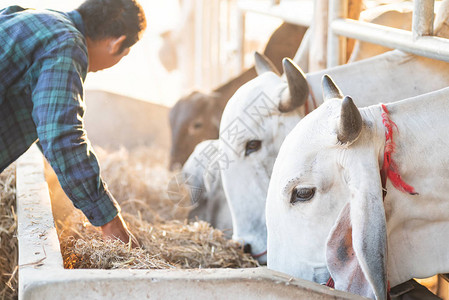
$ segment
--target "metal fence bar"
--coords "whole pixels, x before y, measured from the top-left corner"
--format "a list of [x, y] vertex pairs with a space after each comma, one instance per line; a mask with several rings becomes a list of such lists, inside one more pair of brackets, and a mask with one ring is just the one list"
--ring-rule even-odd
[[420, 37], [415, 41], [413, 41], [412, 32], [364, 22], [347, 19], [339, 19], [332, 22], [331, 27], [332, 33], [368, 42], [382, 45], [389, 48], [395, 48], [418, 55], [449, 62], [449, 40], [447, 39], [433, 36], [424, 36]]
[[309, 53], [313, 53], [313, 55], [309, 55], [308, 68], [308, 72], [312, 72], [321, 70], [326, 68], [327, 62], [328, 28], [329, 18], [328, 14], [329, 10], [329, 0], [315, 0], [314, 2], [313, 23], [309, 29], [311, 33], [310, 46]]
[[292, 1], [280, 2], [280, 4], [273, 5], [273, 1], [267, 2], [268, 1], [241, 0], [237, 2], [240, 10], [246, 13], [249, 12], [280, 18], [289, 23], [307, 27], [311, 25], [312, 19], [313, 6], [311, 1]]
[[413, 39], [415, 40], [422, 36], [426, 36], [433, 35], [434, 11], [434, 0], [414, 0], [413, 17], [412, 21], [412, 25]]
[[341, 39], [337, 39], [337, 36], [343, 36], [385, 46], [385, 47], [399, 49], [417, 55], [445, 61], [449, 63], [449, 40], [433, 36], [434, 10], [435, 0], [414, 0], [413, 18], [412, 25], [412, 32], [369, 23], [345, 19], [342, 12], [342, 0], [330, 0], [329, 11], [329, 28], [328, 53], [328, 67], [336, 66], [345, 62], [341, 60]]
[[195, 0], [195, 25], [194, 23], [195, 29], [195, 45], [194, 49], [195, 49], [194, 59], [197, 65], [197, 66], [194, 70], [194, 81], [197, 86], [203, 86], [203, 70], [202, 66], [199, 62], [203, 61], [203, 30], [202, 32], [203, 24], [203, 15], [204, 9], [202, 0]]
[[271, 0], [267, 1], [257, 0], [237, 0], [237, 19], [238, 23], [237, 28], [237, 48], [238, 66], [239, 70], [244, 70], [244, 57], [245, 49], [243, 48], [245, 37], [245, 17], [246, 13], [253, 13], [279, 18], [288, 23], [295, 24], [301, 26], [309, 27], [312, 23], [313, 7], [313, 0], [289, 1]]
[[[333, 67], [345, 63], [346, 44], [346, 39], [333, 30], [328, 30], [327, 55], [327, 67]], [[329, 9], [328, 13], [329, 19], [329, 24], [332, 25], [335, 21], [340, 20], [346, 18], [347, 10], [347, 0], [329, 0]], [[332, 27], [329, 28], [332, 29]]]
[[238, 70], [242, 71], [244, 68], [244, 51], [245, 53], [244, 44], [245, 40], [246, 22], [246, 16], [244, 11], [239, 8], [237, 10], [237, 30], [238, 28], [237, 37], [237, 41], [238, 45], [237, 50], [237, 60]]

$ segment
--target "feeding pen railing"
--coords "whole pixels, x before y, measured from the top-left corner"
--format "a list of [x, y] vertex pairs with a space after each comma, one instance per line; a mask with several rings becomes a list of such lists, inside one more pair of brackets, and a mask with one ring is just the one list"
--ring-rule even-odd
[[449, 40], [439, 37], [433, 36], [434, 8], [434, 0], [415, 0], [414, 3], [412, 25], [412, 31], [407, 31], [350, 19], [346, 19], [347, 0], [329, 0], [329, 25], [327, 67], [333, 67], [345, 63], [345, 37], [351, 38], [400, 50], [418, 55], [449, 62]]
[[244, 70], [244, 55], [245, 51], [244, 47], [246, 26], [245, 27], [247, 13], [253, 13], [278, 18], [288, 23], [308, 27], [312, 24], [314, 1], [312, 0], [287, 1], [271, 0], [241, 0], [237, 2], [237, 48], [237, 60], [239, 63], [239, 69]]

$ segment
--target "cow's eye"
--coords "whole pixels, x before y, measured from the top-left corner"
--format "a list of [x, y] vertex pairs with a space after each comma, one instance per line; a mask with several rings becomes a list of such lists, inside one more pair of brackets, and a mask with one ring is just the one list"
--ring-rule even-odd
[[195, 122], [193, 126], [195, 128], [193, 129], [198, 129], [202, 127], [203, 125], [203, 123], [201, 122]]
[[309, 200], [314, 196], [315, 192], [315, 188], [294, 188], [292, 192], [291, 198], [290, 201], [291, 204], [295, 204], [298, 202], [304, 202]]
[[254, 152], [258, 151], [261, 147], [261, 145], [262, 141], [258, 140], [251, 140], [246, 143], [245, 154], [245, 156], [247, 156]]

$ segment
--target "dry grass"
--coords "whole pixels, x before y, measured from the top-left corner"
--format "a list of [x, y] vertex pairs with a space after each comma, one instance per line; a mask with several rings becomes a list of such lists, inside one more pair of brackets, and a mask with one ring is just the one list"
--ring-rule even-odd
[[130, 229], [138, 238], [142, 248], [131, 249], [125, 244], [119, 241], [103, 240], [100, 231], [88, 223], [81, 214], [75, 213], [71, 218], [71, 223], [60, 224], [64, 229], [60, 235], [64, 266], [68, 268], [122, 269], [176, 269], [199, 268], [241, 268], [258, 266], [257, 262], [248, 255], [243, 253], [240, 244], [225, 238], [222, 232], [211, 227], [208, 223], [200, 221], [188, 224], [176, 220], [151, 224], [125, 213], [124, 217], [131, 222], [128, 223]]
[[189, 209], [182, 205], [168, 196], [167, 189], [171, 181], [176, 174], [167, 170], [166, 152], [154, 147], [143, 147], [135, 149], [130, 152], [123, 148], [117, 151], [108, 152], [96, 146], [96, 153], [100, 162], [102, 175], [112, 193], [121, 206], [123, 211], [135, 215], [140, 214], [143, 220], [149, 222], [153, 222], [163, 220], [184, 220], [188, 215]]
[[103, 240], [98, 229], [90, 225], [80, 211], [75, 211], [67, 218], [57, 224], [60, 234], [61, 246], [65, 268], [91, 268], [106, 269], [129, 268], [135, 269], [206, 268], [241, 268], [258, 266], [257, 262], [248, 254], [243, 253], [241, 245], [225, 238], [221, 231], [213, 228], [207, 223], [202, 221], [189, 223], [184, 221], [189, 211], [184, 203], [179, 203], [177, 199], [168, 196], [167, 189], [175, 174], [168, 172], [164, 158], [166, 154], [151, 148], [141, 148], [129, 152], [123, 149], [109, 153], [97, 147], [96, 152], [102, 168], [102, 175], [122, 208], [124, 217], [130, 229], [138, 239], [142, 247], [138, 249], [129, 249], [127, 245], [118, 241]]
[[17, 224], [17, 218], [15, 213], [16, 209], [15, 176], [15, 165], [11, 165], [0, 174], [0, 299], [17, 299], [18, 277], [17, 273], [18, 257]]

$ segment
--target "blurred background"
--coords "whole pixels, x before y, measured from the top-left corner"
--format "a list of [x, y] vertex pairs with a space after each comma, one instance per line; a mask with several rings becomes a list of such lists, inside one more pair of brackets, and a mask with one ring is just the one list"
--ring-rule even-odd
[[[167, 106], [171, 106], [183, 95], [194, 89], [209, 91], [240, 72], [241, 68], [248, 67], [252, 62], [252, 50], [262, 50], [267, 38], [281, 23], [279, 19], [250, 13], [246, 15], [245, 46], [246, 58], [241, 59], [237, 58], [238, 46], [238, 37], [235, 33], [238, 18], [233, 13], [232, 5], [235, 5], [235, 1], [201, 1], [205, 4], [201, 9], [203, 14], [218, 13], [210, 18], [202, 18], [204, 23], [201, 27], [211, 33], [207, 35], [202, 35], [201, 41], [193, 39], [195, 20], [192, 16], [199, 11], [195, 5], [197, 1], [173, 0], [141, 0], [140, 2], [145, 11], [147, 19], [147, 29], [143, 36], [142, 40], [132, 47], [130, 54], [114, 67], [95, 73], [89, 73], [85, 83], [86, 90], [102, 90], [121, 95]], [[47, 8], [64, 11], [75, 9], [84, 0], [0, 0], [0, 8], [12, 5], [19, 5], [25, 7], [40, 9]], [[195, 54], [191, 49], [196, 46], [203, 49]], [[211, 42], [214, 38], [219, 40]], [[214, 30], [210, 31], [213, 26]]]

